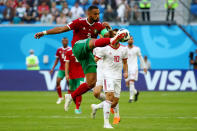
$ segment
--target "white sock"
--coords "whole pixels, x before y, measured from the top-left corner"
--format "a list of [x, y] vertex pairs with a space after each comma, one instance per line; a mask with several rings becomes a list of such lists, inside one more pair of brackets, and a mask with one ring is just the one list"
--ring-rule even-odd
[[134, 99], [134, 95], [138, 92], [137, 91], [135, 88], [134, 82], [130, 81], [129, 83], [130, 91], [130, 99]]
[[104, 107], [104, 102], [106, 101], [104, 101], [100, 103], [95, 105], [96, 110], [97, 109], [100, 109]]
[[112, 108], [114, 109], [114, 117], [119, 117], [119, 102], [116, 106], [117, 107]]
[[104, 124], [109, 124], [109, 119], [110, 113], [111, 103], [113, 103], [107, 100], [106, 101], [105, 99], [103, 108], [104, 118]]
[[104, 99], [106, 98], [104, 93], [100, 93], [100, 95], [98, 99], [102, 101], [106, 100]]

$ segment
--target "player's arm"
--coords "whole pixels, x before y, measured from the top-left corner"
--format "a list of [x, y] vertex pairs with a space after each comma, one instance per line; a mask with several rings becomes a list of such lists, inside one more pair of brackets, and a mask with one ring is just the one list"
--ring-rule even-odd
[[94, 58], [95, 62], [99, 61], [101, 59], [99, 57], [95, 56]]
[[100, 34], [105, 38], [109, 38], [113, 37], [113, 31], [111, 27], [108, 22], [104, 22], [103, 21], [102, 26], [105, 27], [103, 30], [102, 29]]
[[69, 81], [69, 61], [66, 60], [65, 63], [65, 72], [66, 80]]
[[123, 73], [125, 80], [128, 76], [128, 68], [127, 59], [123, 59], [123, 69], [124, 75]]
[[147, 68], [145, 67], [145, 63], [140, 50], [139, 48], [137, 55], [139, 56], [140, 64], [141, 64], [143, 69], [146, 75], [147, 71]]
[[37, 39], [38, 39], [43, 36], [45, 35], [56, 34], [57, 34], [69, 31], [71, 29], [67, 26], [63, 26], [61, 27], [56, 27], [49, 30], [44, 31], [36, 33], [34, 37]]
[[59, 59], [59, 57], [57, 57], [51, 70], [50, 69], [50, 74], [52, 74], [55, 68], [58, 63]]

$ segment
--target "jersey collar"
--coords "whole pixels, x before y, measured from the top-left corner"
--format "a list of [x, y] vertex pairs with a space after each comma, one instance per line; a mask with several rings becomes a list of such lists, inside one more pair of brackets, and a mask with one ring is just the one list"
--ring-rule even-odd
[[69, 47], [64, 48], [64, 47], [61, 48], [64, 50], [65, 50]]
[[120, 47], [120, 43], [119, 46], [116, 48], [114, 48], [110, 43], [109, 45], [110, 47], [116, 50]]
[[86, 20], [87, 24], [91, 26], [94, 25], [95, 22], [94, 21], [91, 25], [88, 21], [88, 18], [86, 18]]

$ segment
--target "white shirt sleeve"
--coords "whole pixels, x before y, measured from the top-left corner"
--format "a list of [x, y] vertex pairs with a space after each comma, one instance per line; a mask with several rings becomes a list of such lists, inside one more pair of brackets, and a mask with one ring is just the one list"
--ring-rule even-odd
[[104, 48], [99, 48], [101, 49], [97, 50], [95, 54], [97, 54], [95, 56], [99, 58], [103, 58], [104, 57], [106, 53], [105, 54], [106, 48], [107, 47], [102, 47]]
[[143, 59], [140, 48], [138, 48], [137, 55], [139, 56], [140, 64], [141, 64], [143, 69], [146, 68], [145, 65], [144, 59]]

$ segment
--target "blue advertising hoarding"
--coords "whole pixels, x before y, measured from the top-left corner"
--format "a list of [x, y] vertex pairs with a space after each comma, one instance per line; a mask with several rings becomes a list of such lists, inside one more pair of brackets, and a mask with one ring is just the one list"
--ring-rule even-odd
[[[151, 61], [152, 69], [189, 69], [189, 52], [193, 51], [197, 48], [195, 44], [183, 33], [183, 31], [176, 26], [167, 26], [163, 25], [151, 26], [147, 25], [145, 26], [113, 26], [113, 28], [127, 28], [130, 32], [134, 39], [134, 44], [140, 47], [143, 55], [147, 55], [149, 60]], [[51, 35], [47, 35], [40, 39], [34, 39], [34, 34], [41, 31], [50, 29], [56, 26], [26, 26], [0, 26], [1, 45], [0, 52], [0, 69], [17, 69], [22, 70], [26, 69], [25, 61], [25, 57], [29, 54], [29, 49], [34, 49], [35, 53], [38, 57], [40, 62], [40, 66], [42, 70], [47, 70], [51, 68], [54, 63], [55, 58], [55, 54], [58, 47], [61, 47], [61, 41], [62, 37], [67, 37], [70, 43], [72, 39], [72, 31], [61, 34]], [[43, 64], [43, 56], [48, 54], [49, 58], [49, 64]], [[189, 30], [192, 26], [185, 26], [185, 28]], [[125, 45], [128, 43], [121, 43]]]
[[[197, 71], [191, 70], [149, 70], [147, 74], [145, 76], [143, 72], [144, 71], [139, 71], [139, 78], [135, 85], [136, 88], [141, 91], [197, 91]], [[56, 87], [55, 88], [56, 83], [56, 79], [58, 71], [55, 71], [53, 75], [50, 75], [50, 72], [47, 70], [36, 71], [16, 70], [0, 70], [0, 91], [54, 91]], [[67, 89], [67, 85], [64, 79], [61, 84], [62, 90], [66, 90]], [[126, 89], [124, 78], [122, 81], [122, 90], [125, 91], [129, 89], [127, 87]]]

